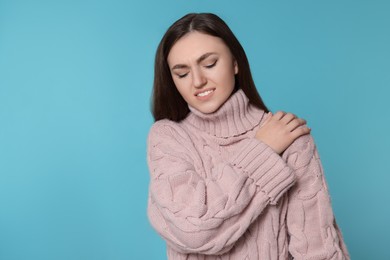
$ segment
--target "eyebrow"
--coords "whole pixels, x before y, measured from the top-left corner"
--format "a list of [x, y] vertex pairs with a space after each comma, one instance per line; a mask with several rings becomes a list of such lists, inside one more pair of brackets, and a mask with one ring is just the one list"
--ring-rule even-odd
[[[197, 59], [197, 63], [200, 63], [206, 59], [210, 56], [218, 53], [213, 52], [209, 52], [207, 53], [206, 53], [201, 56]], [[178, 64], [174, 66], [173, 66], [171, 70], [179, 69], [188, 68], [188, 66], [183, 64]]]

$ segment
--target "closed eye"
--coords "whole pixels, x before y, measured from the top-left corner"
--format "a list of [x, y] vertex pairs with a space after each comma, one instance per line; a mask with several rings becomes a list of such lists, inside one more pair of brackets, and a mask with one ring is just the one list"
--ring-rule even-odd
[[188, 74], [189, 73], [185, 73], [183, 74], [177, 74], [178, 78], [183, 78], [187, 76]]
[[215, 66], [218, 60], [215, 60], [214, 62], [208, 65], [205, 65], [206, 68], [211, 68]]

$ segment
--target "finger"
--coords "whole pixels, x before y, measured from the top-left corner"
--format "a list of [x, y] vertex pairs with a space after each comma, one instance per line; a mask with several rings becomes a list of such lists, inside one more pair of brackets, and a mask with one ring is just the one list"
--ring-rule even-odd
[[298, 117], [294, 114], [290, 113], [286, 113], [280, 121], [286, 124], [290, 123], [293, 120], [297, 118]]
[[283, 111], [279, 111], [275, 113], [274, 116], [275, 119], [279, 120], [285, 116], [283, 115], [287, 114]]
[[311, 130], [309, 127], [305, 126], [301, 127], [299, 127], [295, 129], [295, 130], [291, 132], [293, 138], [295, 139], [303, 135], [308, 134], [312, 131]]
[[294, 119], [287, 124], [287, 129], [291, 132], [293, 131], [298, 127], [306, 124], [306, 120], [299, 118], [295, 118], [297, 119]]

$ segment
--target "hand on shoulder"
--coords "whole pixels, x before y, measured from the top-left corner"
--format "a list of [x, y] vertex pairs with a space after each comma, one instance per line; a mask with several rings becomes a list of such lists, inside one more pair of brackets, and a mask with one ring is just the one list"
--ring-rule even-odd
[[276, 153], [281, 154], [299, 137], [310, 133], [311, 129], [306, 125], [306, 120], [299, 118], [295, 115], [291, 113], [287, 113], [282, 111], [278, 111], [277, 113], [273, 114], [270, 112], [267, 114], [264, 122], [257, 132], [255, 138], [263, 142], [273, 149]]

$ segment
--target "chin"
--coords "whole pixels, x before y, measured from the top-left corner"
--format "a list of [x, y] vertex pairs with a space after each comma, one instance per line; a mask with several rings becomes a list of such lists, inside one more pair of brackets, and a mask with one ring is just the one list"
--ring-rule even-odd
[[217, 109], [213, 109], [215, 110], [207, 110], [203, 111], [199, 110], [203, 113], [206, 114], [210, 114], [214, 113]]
[[214, 105], [212, 106], [204, 107], [199, 109], [199, 111], [205, 114], [210, 114], [216, 112], [221, 106]]

